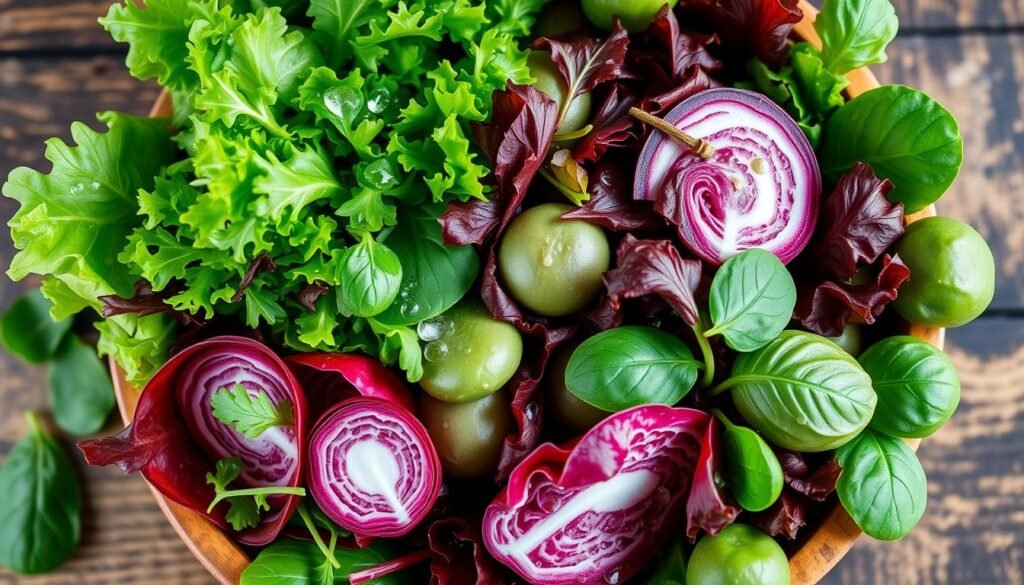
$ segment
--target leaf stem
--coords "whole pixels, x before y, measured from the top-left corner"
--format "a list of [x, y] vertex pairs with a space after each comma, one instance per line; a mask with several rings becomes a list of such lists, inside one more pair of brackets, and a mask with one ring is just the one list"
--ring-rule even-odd
[[387, 561], [379, 565], [356, 572], [350, 574], [348, 578], [351, 585], [360, 585], [404, 569], [416, 564], [430, 557], [431, 553], [430, 549], [425, 549], [421, 550]]
[[587, 124], [586, 126], [574, 131], [561, 134], [555, 134], [553, 137], [552, 142], [561, 142], [578, 139], [583, 137], [590, 133], [594, 128], [592, 124]]
[[303, 497], [306, 495], [306, 490], [301, 487], [285, 487], [272, 487], [250, 488], [231, 490], [225, 490], [217, 493], [207, 510], [209, 513], [217, 504], [226, 499], [232, 497], [254, 496], [265, 495], [287, 495]]
[[710, 392], [710, 396], [716, 396], [730, 389], [734, 386], [740, 381], [735, 378], [730, 378], [725, 380], [721, 383], [713, 388]]
[[539, 174], [577, 206], [582, 206], [584, 202], [590, 199], [589, 193], [581, 193], [575, 192], [569, 189], [550, 173], [546, 168], [542, 166], [538, 170]]
[[332, 534], [332, 546], [328, 547], [324, 542], [307, 508], [304, 503], [300, 503], [296, 509], [310, 534], [314, 542], [334, 569], [340, 569], [341, 566], [334, 554], [334, 545], [336, 542], [336, 534]]
[[697, 155], [706, 160], [714, 156], [716, 150], [714, 146], [706, 140], [701, 138], [697, 138], [685, 132], [668, 122], [636, 107], [632, 107], [629, 111], [630, 115], [651, 126], [692, 149]]
[[707, 387], [712, 384], [715, 376], [715, 361], [714, 356], [700, 317], [698, 316], [697, 322], [692, 326], [698, 343], [700, 347], [703, 359], [705, 365], [703, 377], [701, 383], [703, 387]]

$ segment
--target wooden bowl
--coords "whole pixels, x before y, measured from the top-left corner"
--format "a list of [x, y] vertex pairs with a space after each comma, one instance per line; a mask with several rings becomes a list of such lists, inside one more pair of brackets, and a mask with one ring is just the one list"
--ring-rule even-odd
[[[217, 527], [195, 512], [170, 501], [154, 490], [155, 499], [172, 525], [195, 556], [221, 585], [238, 585], [241, 573], [251, 561], [247, 553]], [[789, 560], [793, 585], [814, 585], [844, 557], [862, 533], [841, 506], [837, 505], [809, 539]], [[141, 391], [127, 384], [121, 369], [112, 362], [116, 394], [122, 418], [127, 425], [131, 420]], [[799, 2], [804, 13], [804, 19], [794, 27], [794, 36], [820, 48], [822, 42], [812, 26], [817, 10], [805, 0]], [[880, 85], [869, 69], [861, 69], [849, 73], [848, 96], [855, 97]], [[944, 342], [944, 329], [916, 325], [911, 327], [910, 334], [941, 348]], [[168, 117], [171, 111], [170, 95], [164, 92], [158, 99], [149, 114], [154, 117]], [[908, 223], [936, 214], [933, 206], [906, 218]], [[919, 441], [907, 441], [916, 450]]]

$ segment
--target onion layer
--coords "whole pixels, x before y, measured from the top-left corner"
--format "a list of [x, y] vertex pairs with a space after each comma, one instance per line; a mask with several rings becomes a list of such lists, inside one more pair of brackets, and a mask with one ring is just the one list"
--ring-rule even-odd
[[821, 191], [820, 171], [812, 147], [801, 130], [785, 112], [763, 95], [739, 89], [720, 88], [702, 92], [682, 102], [665, 116], [665, 120], [687, 133], [710, 142], [716, 150], [708, 161], [658, 131], [653, 132], [641, 152], [634, 185], [634, 198], [655, 201], [657, 211], [677, 226], [682, 240], [695, 254], [716, 266], [743, 250], [755, 247], [771, 251], [785, 263], [794, 259], [810, 240], [816, 222]]
[[361, 536], [395, 537], [406, 534], [422, 520], [436, 501], [441, 487], [441, 467], [437, 453], [423, 425], [404, 408], [382, 399], [365, 397], [346, 400], [324, 416], [312, 432], [308, 455], [309, 461], [308, 486], [311, 494], [325, 513], [341, 526]]

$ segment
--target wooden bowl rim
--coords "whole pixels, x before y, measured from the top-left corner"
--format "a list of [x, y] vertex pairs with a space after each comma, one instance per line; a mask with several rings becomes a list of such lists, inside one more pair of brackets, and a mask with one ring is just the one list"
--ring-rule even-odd
[[[222, 531], [199, 514], [167, 499], [150, 486], [159, 505], [172, 526], [195, 556], [221, 585], [237, 585], [250, 560], [245, 551]], [[842, 506], [838, 504], [806, 543], [790, 557], [791, 582], [795, 585], [813, 585], [819, 582], [846, 554], [862, 533]], [[132, 419], [141, 390], [131, 386], [124, 380], [124, 371], [111, 359], [115, 390], [122, 419], [127, 425]], [[794, 35], [807, 42], [820, 48], [821, 40], [812, 26], [818, 10], [806, 0], [800, 0], [800, 7], [804, 13], [804, 19], [794, 26]], [[868, 68], [851, 71], [847, 76], [850, 82], [847, 92], [851, 98], [881, 85]], [[912, 325], [909, 333], [942, 349], [944, 343], [944, 329]], [[148, 114], [152, 117], [167, 117], [171, 111], [171, 97], [163, 91]], [[937, 214], [933, 205], [920, 212], [906, 217], [908, 223]], [[908, 442], [915, 451], [921, 441], [913, 440]]]

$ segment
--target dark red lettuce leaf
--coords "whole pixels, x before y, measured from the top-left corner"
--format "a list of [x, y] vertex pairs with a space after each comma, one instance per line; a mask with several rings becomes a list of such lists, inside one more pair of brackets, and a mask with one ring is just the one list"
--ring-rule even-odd
[[250, 263], [240, 282], [238, 289], [232, 298], [232, 302], [240, 302], [244, 297], [244, 293], [251, 284], [257, 275], [263, 272], [274, 272], [277, 268], [277, 263], [264, 252], [260, 252]]
[[535, 48], [549, 50], [553, 62], [565, 81], [570, 95], [564, 100], [568, 103], [577, 96], [589, 92], [602, 83], [627, 76], [624, 68], [627, 50], [629, 46], [629, 35], [616, 18], [614, 27], [609, 37], [602, 41], [589, 37], [578, 38], [568, 42], [546, 38], [541, 38], [534, 44]]
[[798, 5], [798, 0], [691, 0], [685, 3], [684, 11], [697, 13], [707, 19], [722, 36], [722, 46], [734, 67], [743, 67], [753, 57], [759, 58], [771, 67], [776, 68], [782, 65], [789, 51], [789, 37], [794, 24], [802, 19], [803, 14]]
[[323, 282], [315, 281], [314, 282], [303, 285], [296, 295], [296, 299], [307, 311], [312, 312], [316, 310], [315, 305], [318, 300], [330, 290]]
[[621, 166], [602, 161], [590, 173], [589, 191], [591, 198], [580, 207], [563, 214], [564, 219], [583, 220], [614, 232], [652, 231], [664, 228], [668, 225], [659, 215], [655, 213], [649, 203], [632, 199], [632, 190]]
[[720, 450], [719, 423], [715, 417], [711, 417], [703, 435], [700, 454], [687, 504], [687, 537], [694, 542], [702, 530], [713, 536], [733, 522], [741, 511], [724, 488], [719, 482], [721, 476], [719, 452]]
[[811, 501], [788, 489], [784, 489], [778, 500], [769, 508], [751, 516], [751, 523], [770, 536], [775, 537], [783, 536], [791, 540], [796, 538], [800, 529], [807, 524], [806, 519], [813, 505]]
[[819, 466], [813, 473], [800, 477], [785, 475], [785, 482], [788, 487], [801, 494], [815, 501], [823, 501], [835, 490], [837, 482], [843, 470], [836, 459], [832, 458]]
[[447, 244], [456, 246], [473, 244], [482, 245], [499, 226], [501, 219], [501, 208], [496, 199], [485, 201], [475, 199], [465, 203], [457, 203], [450, 205], [438, 220], [442, 227], [443, 240]]
[[819, 226], [819, 239], [815, 248], [815, 255], [819, 268], [829, 279], [844, 280], [851, 278], [858, 268], [875, 263], [880, 256], [901, 237], [904, 231], [903, 220], [904, 205], [891, 202], [887, 195], [894, 185], [888, 180], [879, 179], [868, 164], [858, 163], [851, 171], [841, 178], [832, 194], [825, 199]]
[[707, 73], [714, 73], [723, 67], [723, 62], [712, 53], [721, 44], [717, 35], [680, 30], [679, 23], [674, 12], [666, 4], [661, 10], [649, 26], [646, 32], [649, 45], [659, 48], [658, 53], [647, 53], [659, 57], [658, 61], [665, 63], [665, 56], [669, 57], [666, 64], [670, 65], [673, 78], [678, 81], [686, 78], [687, 71], [693, 66], [698, 66]]
[[458, 517], [450, 517], [433, 522], [428, 531], [428, 542], [432, 556], [430, 565], [432, 576], [430, 585], [503, 585], [512, 582], [507, 570], [491, 557], [483, 545], [478, 526]]
[[680, 255], [677, 247], [671, 240], [639, 240], [628, 234], [621, 243], [617, 252], [617, 268], [606, 273], [603, 278], [611, 301], [618, 303], [623, 298], [632, 298], [650, 295], [658, 295], [668, 303], [688, 325], [697, 324], [698, 310], [694, 296], [701, 279], [701, 262], [694, 260], [684, 260]]
[[822, 462], [809, 464], [803, 454], [779, 448], [773, 448], [783, 468], [785, 487], [778, 501], [766, 510], [752, 515], [751, 519], [752, 523], [773, 537], [783, 536], [789, 539], [795, 539], [800, 528], [806, 525], [808, 516], [812, 514], [825, 513], [825, 509], [816, 503], [825, 501], [827, 497], [833, 493], [842, 469], [834, 457], [827, 459]]
[[826, 336], [839, 336], [847, 324], [873, 324], [886, 306], [897, 297], [899, 287], [911, 276], [909, 268], [897, 257], [885, 255], [882, 260], [882, 265], [874, 281], [863, 284], [848, 284], [843, 282], [825, 281], [815, 286], [803, 287], [798, 296], [795, 316], [807, 330]]
[[153, 291], [152, 284], [143, 278], [135, 283], [133, 296], [127, 299], [114, 294], [97, 297], [103, 306], [101, 313], [103, 317], [125, 314], [136, 314], [140, 316], [155, 314], [169, 314], [185, 325], [191, 326], [204, 324], [205, 320], [186, 311], [178, 311], [165, 302], [171, 297], [179, 293], [183, 290], [180, 285], [173, 283], [160, 292]]

